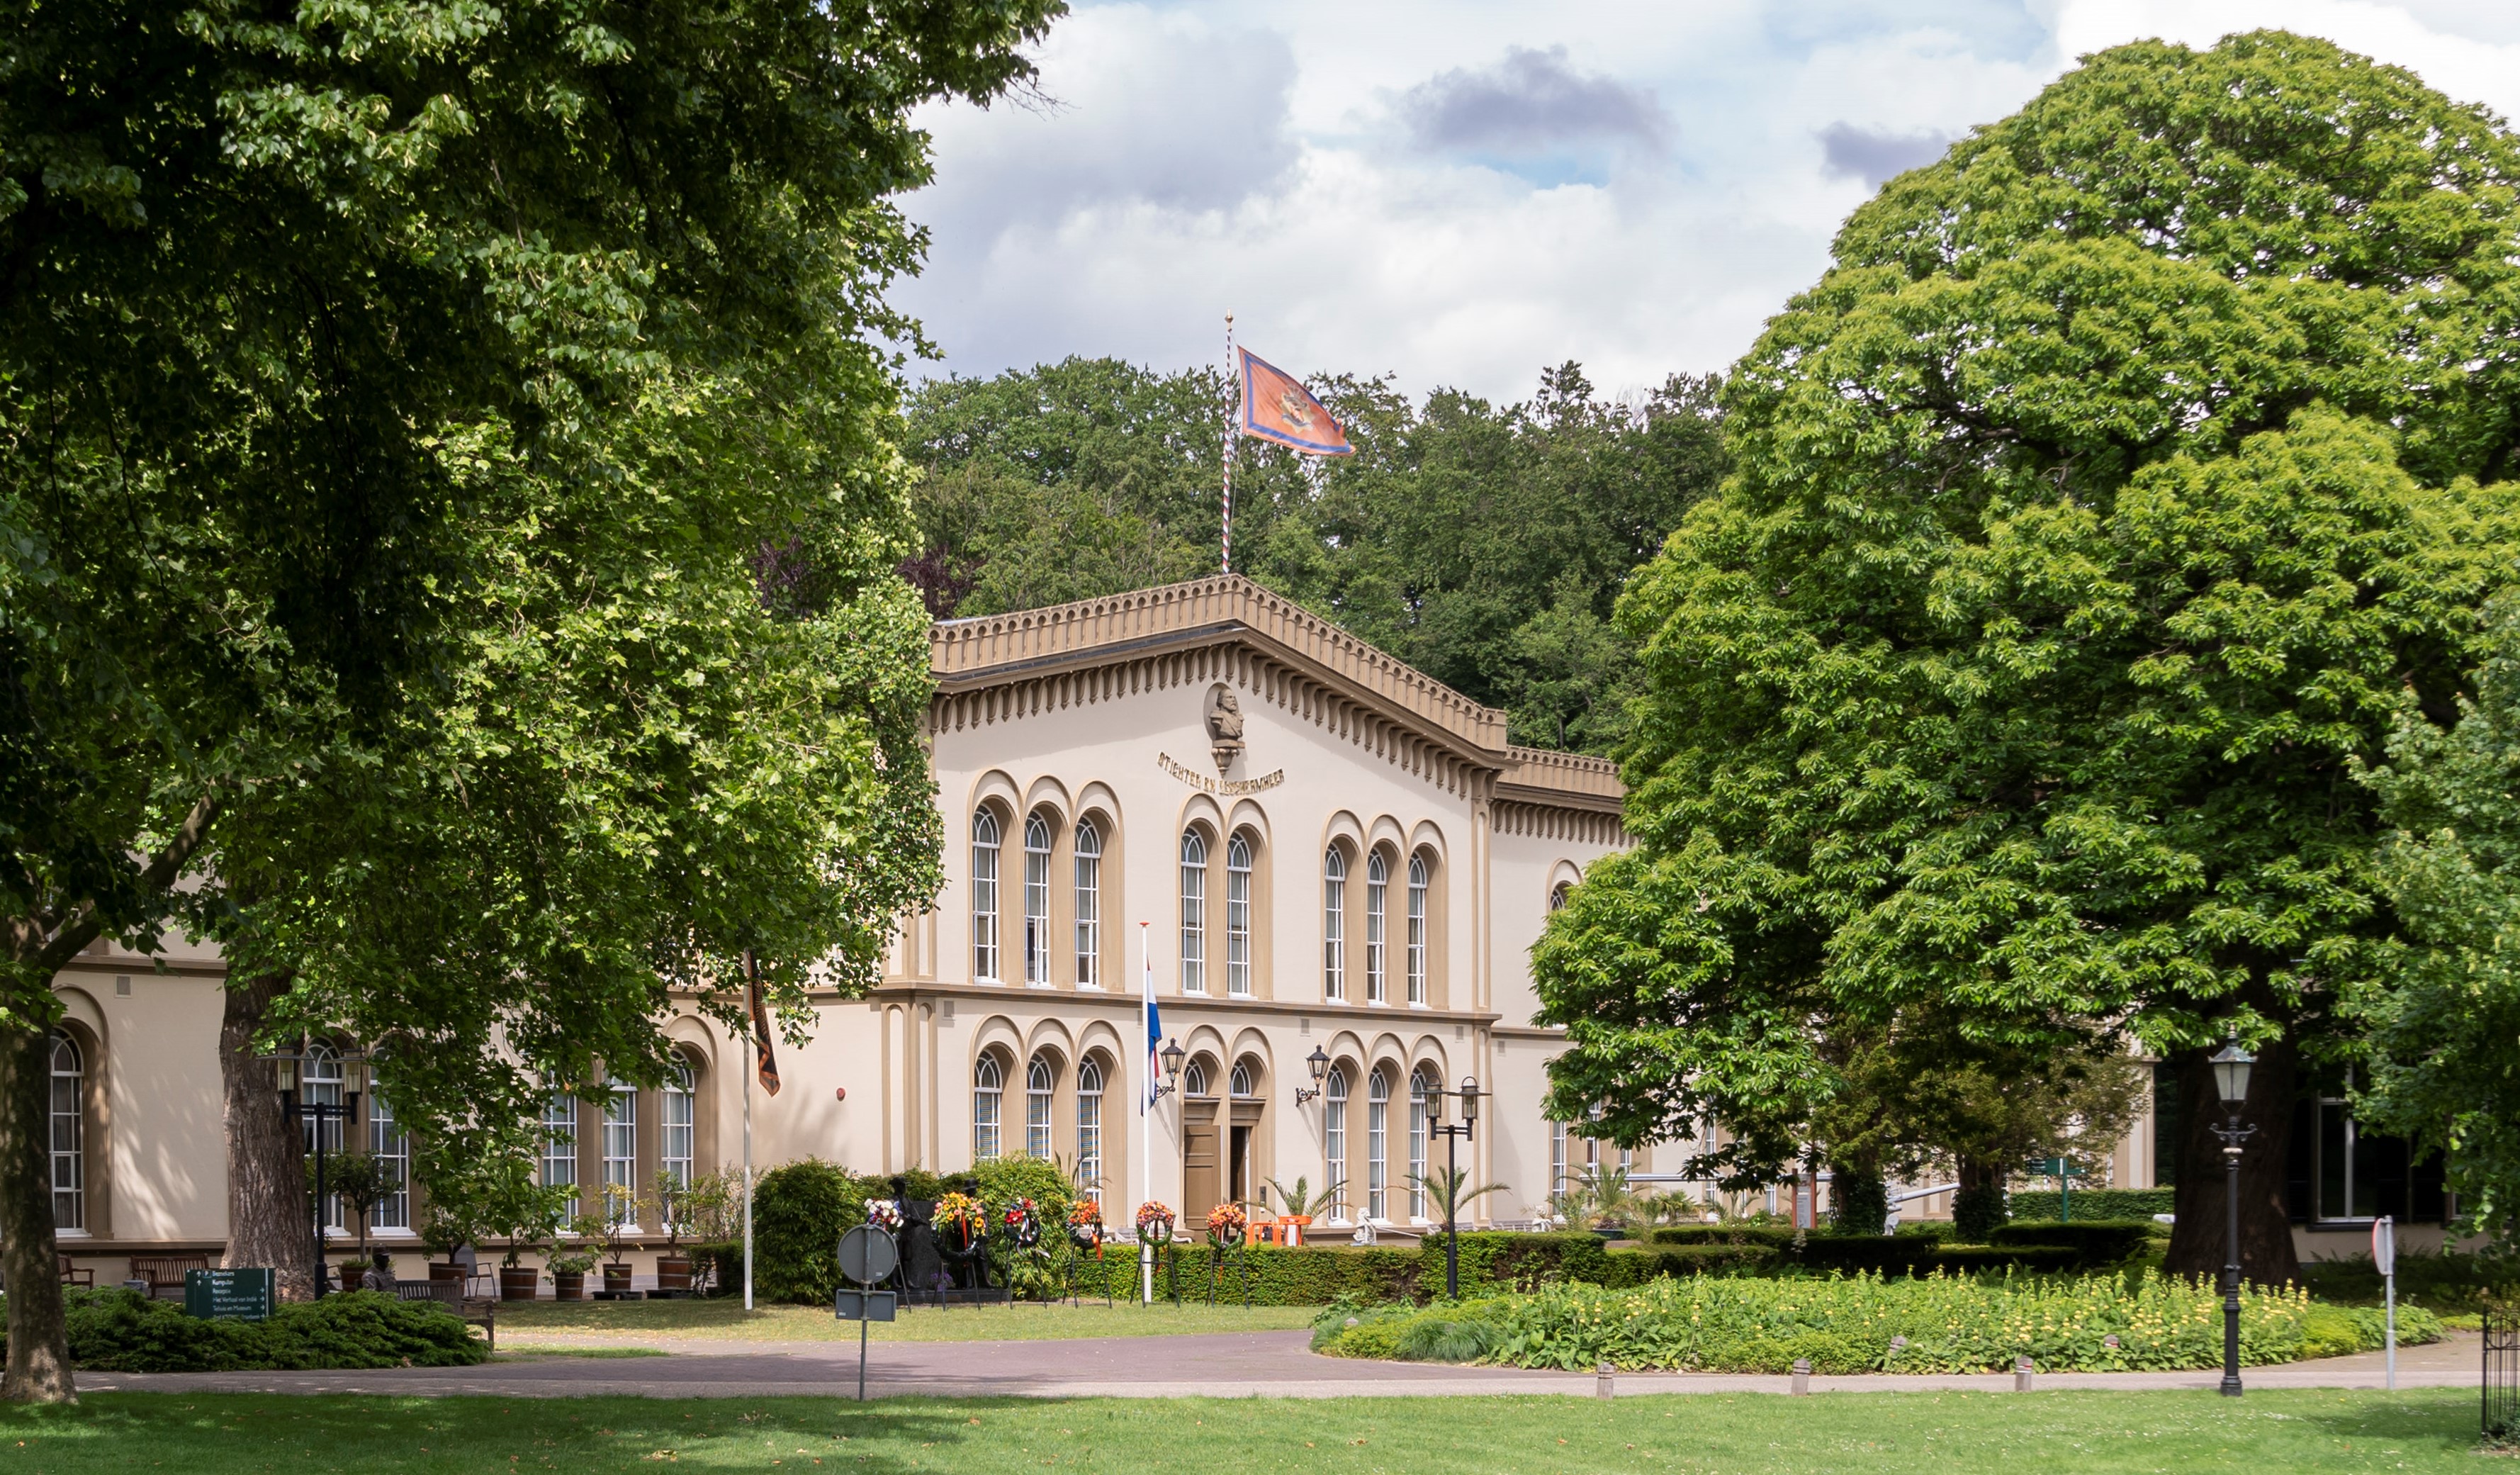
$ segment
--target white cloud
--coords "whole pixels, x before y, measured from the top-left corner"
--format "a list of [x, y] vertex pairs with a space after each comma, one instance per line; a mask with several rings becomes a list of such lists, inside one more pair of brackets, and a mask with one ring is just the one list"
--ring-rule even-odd
[[2520, 30], [2505, 7], [2432, 0], [1913, 0], [1894, 13], [1853, 0], [1527, 6], [1493, 0], [1288, 1], [1265, 12], [1194, 0], [1178, 6], [1093, 5], [1057, 23], [1038, 60], [1055, 108], [932, 109], [939, 181], [908, 202], [936, 238], [928, 273], [899, 292], [948, 356], [927, 371], [981, 374], [1074, 353], [1112, 354], [1168, 367], [1221, 359], [1222, 313], [1235, 308], [1242, 341], [1292, 369], [1396, 373], [1414, 393], [1443, 383], [1505, 398], [1528, 394], [1541, 366], [1572, 357], [1612, 390], [1646, 388], [1670, 371], [1720, 369], [1747, 347], [1764, 320], [1822, 271], [1834, 227], [1885, 172], [2024, 102], [2082, 53], [2149, 34], [2205, 46], [2228, 31], [2284, 23], [2409, 67], [2452, 95], [2520, 113]]

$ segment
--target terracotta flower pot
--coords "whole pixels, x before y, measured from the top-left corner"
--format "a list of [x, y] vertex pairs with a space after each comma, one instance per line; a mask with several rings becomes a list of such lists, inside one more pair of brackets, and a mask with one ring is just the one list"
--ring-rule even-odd
[[667, 1254], [660, 1255], [656, 1263], [657, 1289], [669, 1291], [686, 1291], [691, 1290], [695, 1264], [689, 1257]]
[[552, 1276], [555, 1286], [555, 1299], [562, 1302], [581, 1302], [587, 1299], [585, 1288], [585, 1276], [583, 1272], [553, 1272]]
[[364, 1273], [364, 1267], [358, 1266], [344, 1265], [336, 1268], [339, 1288], [343, 1293], [360, 1289]]
[[631, 1288], [632, 1267], [624, 1265], [607, 1265], [603, 1267], [604, 1289], [608, 1293], [625, 1293]]
[[541, 1272], [531, 1268], [502, 1268], [499, 1271], [500, 1295], [502, 1301], [531, 1301], [537, 1298]]

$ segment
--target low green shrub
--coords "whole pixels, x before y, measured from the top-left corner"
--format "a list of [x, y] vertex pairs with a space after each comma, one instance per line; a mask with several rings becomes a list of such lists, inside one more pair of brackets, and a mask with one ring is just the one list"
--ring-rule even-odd
[[[2138, 1271], [2128, 1275], [1884, 1278], [1878, 1275], [1795, 1279], [1675, 1277], [1625, 1290], [1563, 1283], [1464, 1304], [1332, 1314], [1316, 1330], [1317, 1349], [1332, 1355], [1400, 1358], [1484, 1346], [1477, 1357], [1513, 1365], [1582, 1369], [1606, 1361], [1620, 1367], [1783, 1373], [1804, 1357], [1820, 1371], [1970, 1372], [2006, 1370], [2024, 1353], [2048, 1371], [2168, 1370], [2218, 1366], [2222, 1353], [2222, 1302], [2212, 1283]], [[2256, 1365], [2373, 1348], [2382, 1340], [2379, 1316], [2362, 1310], [2315, 1305], [2304, 1291], [2250, 1291], [2243, 1294], [2241, 1360]], [[2400, 1340], [2415, 1344], [2439, 1339], [2439, 1318], [2410, 1307], [2401, 1312]]]
[[[2395, 1260], [2400, 1304], [2417, 1304], [2437, 1313], [2474, 1314], [2498, 1290], [2507, 1296], [2520, 1296], [2520, 1257], [2443, 1251], [2424, 1251], [2401, 1247]], [[2377, 1306], [2384, 1300], [2384, 1281], [2370, 1256], [2366, 1254], [2303, 1262], [2301, 1268], [2302, 1279], [2321, 1300]]]
[[[2086, 1220], [2150, 1220], [2152, 1216], [2175, 1213], [2176, 1189], [2168, 1187], [2145, 1189], [2075, 1189], [2070, 1196], [2072, 1219], [2076, 1223]], [[2010, 1210], [2016, 1219], [2048, 1221], [2060, 1219], [2064, 1206], [2063, 1196], [2053, 1190], [2013, 1192], [2010, 1197]]]
[[1668, 1227], [1652, 1231], [1651, 1242], [1656, 1247], [1700, 1246], [1764, 1247], [1773, 1257], [1760, 1266], [1765, 1272], [1877, 1273], [1888, 1275], [1918, 1275], [1936, 1272], [1966, 1273], [2009, 1268], [2036, 1270], [2093, 1268], [2116, 1263], [2114, 1259], [2093, 1260], [2079, 1246], [2034, 1242], [1996, 1245], [1953, 1245], [1929, 1234], [1839, 1235], [1808, 1231], [1798, 1234], [1791, 1226], [1729, 1223]]
[[318, 1302], [283, 1304], [268, 1321], [211, 1320], [190, 1316], [178, 1303], [158, 1301], [119, 1288], [109, 1290], [69, 1289], [64, 1295], [71, 1363], [77, 1368], [128, 1372], [298, 1370], [472, 1365], [486, 1360], [488, 1347], [455, 1316], [431, 1302], [405, 1302], [374, 1291], [330, 1295]]
[[1992, 1231], [1989, 1243], [1995, 1247], [2062, 1246], [2076, 1250], [2081, 1267], [2095, 1268], [2120, 1265], [2149, 1250], [2160, 1226], [2148, 1220], [2086, 1221], [2059, 1221], [2016, 1220]]

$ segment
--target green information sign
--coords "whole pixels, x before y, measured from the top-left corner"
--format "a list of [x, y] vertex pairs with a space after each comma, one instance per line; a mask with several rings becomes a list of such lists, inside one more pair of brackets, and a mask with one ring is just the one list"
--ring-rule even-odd
[[276, 1298], [276, 1271], [268, 1267], [213, 1269], [191, 1269], [186, 1272], [185, 1303], [187, 1313], [198, 1318], [262, 1320], [272, 1316]]

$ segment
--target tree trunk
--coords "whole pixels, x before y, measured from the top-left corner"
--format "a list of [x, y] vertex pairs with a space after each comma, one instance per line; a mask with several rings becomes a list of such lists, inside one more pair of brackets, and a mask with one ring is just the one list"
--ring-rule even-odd
[[231, 984], [226, 991], [219, 1039], [227, 1163], [229, 1238], [222, 1265], [229, 1268], [265, 1267], [277, 1268], [280, 1295], [289, 1300], [307, 1299], [315, 1251], [305, 1176], [303, 1131], [284, 1115], [272, 1065], [256, 1059], [255, 1036], [287, 981], [286, 975], [267, 975]]
[[[2239, 1180], [2239, 1247], [2243, 1280], [2255, 1285], [2297, 1284], [2301, 1274], [2284, 1192], [2296, 1091], [2297, 1045], [2287, 1037], [2260, 1045], [2240, 1121], [2257, 1129], [2242, 1145]], [[2179, 1056], [2181, 1137], [2174, 1227], [2164, 1268], [2174, 1274], [2219, 1276], [2227, 1261], [2227, 1166], [2223, 1142], [2212, 1130], [2228, 1123], [2204, 1049]]]
[[0, 1401], [46, 1404], [75, 1402], [58, 1266], [52, 1189], [49, 1031], [0, 1031], [0, 1271], [6, 1278], [6, 1321], [10, 1356], [0, 1379]]

